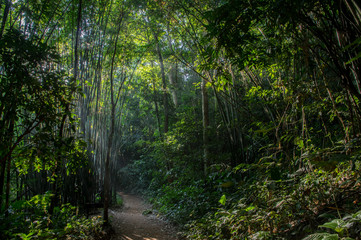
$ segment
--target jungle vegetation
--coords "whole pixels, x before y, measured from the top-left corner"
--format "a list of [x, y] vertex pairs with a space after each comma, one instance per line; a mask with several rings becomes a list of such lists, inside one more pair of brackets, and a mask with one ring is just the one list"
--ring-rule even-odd
[[[103, 225], [111, 224], [108, 214], [109, 207], [116, 202], [116, 192], [120, 189], [136, 192], [147, 197], [157, 210], [182, 228], [186, 239], [361, 239], [361, 3], [355, 0], [237, 0], [2, 0], [0, 4], [0, 239], [99, 239], [104, 236]], [[86, 217], [86, 208], [95, 204], [103, 205], [103, 217]]]

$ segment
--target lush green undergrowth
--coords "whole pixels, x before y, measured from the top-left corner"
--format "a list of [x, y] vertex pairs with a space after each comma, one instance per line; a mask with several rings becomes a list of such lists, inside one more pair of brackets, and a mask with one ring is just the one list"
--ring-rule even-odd
[[[189, 239], [209, 240], [216, 239], [307, 239], [359, 239], [361, 228], [360, 216], [361, 204], [361, 194], [360, 187], [361, 181], [360, 152], [358, 139], [354, 139], [346, 144], [342, 141], [335, 141], [331, 147], [318, 147], [309, 141], [307, 147], [302, 139], [296, 138], [286, 141], [289, 152], [284, 150], [274, 153], [273, 144], [258, 148], [258, 153], [253, 155], [247, 163], [242, 163], [232, 167], [231, 155], [223, 149], [223, 143], [215, 141], [210, 147], [211, 151], [209, 167], [205, 168], [202, 159], [204, 153], [203, 149], [195, 146], [202, 146], [199, 129], [200, 123], [191, 118], [192, 115], [183, 116], [174, 128], [157, 141], [147, 141], [141, 140], [132, 145], [132, 151], [137, 150], [133, 161], [119, 172], [123, 186], [140, 191], [148, 196], [150, 200], [160, 213], [184, 227], [185, 236]], [[264, 136], [254, 138], [259, 142], [266, 140]], [[217, 139], [216, 132], [211, 133], [213, 139]]]
[[[221, 201], [224, 205], [213, 212], [208, 213], [205, 217], [195, 220], [189, 224], [189, 238], [194, 239], [300, 239], [314, 232], [324, 232], [323, 234], [315, 234], [306, 239], [323, 239], [318, 237], [333, 237], [324, 239], [341, 239], [341, 237], [351, 237], [355, 239], [360, 236], [361, 224], [359, 213], [349, 215], [361, 209], [359, 201], [361, 194], [359, 187], [360, 175], [358, 166], [355, 171], [345, 165], [341, 165], [331, 172], [315, 169], [302, 175], [294, 174], [289, 175], [287, 179], [256, 181], [240, 186], [240, 190], [233, 194], [233, 199]], [[328, 227], [333, 235], [325, 232]], [[240, 198], [234, 198], [237, 193]]]
[[331, 239], [359, 239], [361, 231], [361, 198], [360, 184], [361, 179], [359, 162], [351, 166], [349, 162], [338, 165], [335, 169], [328, 171], [316, 168], [302, 168], [291, 174], [281, 170], [274, 164], [267, 165], [243, 164], [233, 169], [220, 166], [216, 166], [208, 178], [194, 181], [185, 178], [171, 179], [164, 177], [163, 182], [159, 180], [159, 176], [153, 180], [148, 189], [147, 193], [156, 208], [172, 220], [184, 226], [188, 239]]
[[88, 218], [79, 215], [76, 207], [66, 204], [55, 208], [52, 215], [49, 214], [50, 198], [51, 194], [46, 194], [44, 195], [36, 195], [28, 201], [21, 201], [15, 202], [7, 213], [8, 216], [2, 215], [0, 217], [0, 239], [67, 239], [101, 239], [107, 235], [103, 230], [103, 219], [99, 216]]

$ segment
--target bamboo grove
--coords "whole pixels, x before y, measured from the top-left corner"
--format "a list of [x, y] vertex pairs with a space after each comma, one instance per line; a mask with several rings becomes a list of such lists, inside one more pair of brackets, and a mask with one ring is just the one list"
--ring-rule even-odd
[[[116, 190], [127, 189], [148, 194], [160, 211], [178, 223], [190, 223], [189, 234], [194, 239], [244, 239], [264, 231], [273, 236], [284, 236], [288, 240], [291, 233], [282, 228], [283, 221], [290, 223], [292, 217], [277, 215], [277, 220], [262, 219], [263, 223], [246, 222], [252, 227], [231, 229], [232, 220], [217, 228], [219, 222], [207, 219], [216, 230], [208, 229], [196, 221], [205, 216], [212, 216], [215, 206], [233, 209], [239, 199], [248, 199], [245, 204], [260, 209], [255, 198], [246, 194], [250, 189], [268, 201], [281, 192], [276, 185], [285, 184], [300, 173], [320, 178], [315, 172], [341, 171], [340, 164], [356, 179], [359, 167], [361, 124], [361, 4], [354, 0], [309, 1], [271, 0], [244, 1], [226, 0], [86, 0], [1, 0], [0, 12], [0, 184], [1, 236], [18, 238], [25, 228], [13, 224], [16, 214], [27, 209], [21, 219], [32, 213], [24, 204], [41, 195], [46, 205], [44, 226], [55, 228], [60, 206], [72, 205], [82, 213], [88, 204], [100, 203], [104, 206], [103, 221], [108, 224], [108, 209], [116, 200]], [[312, 218], [321, 207], [360, 200], [361, 194], [358, 187], [332, 194], [334, 199], [326, 202], [318, 198], [313, 215], [309, 212], [298, 215], [301, 223], [288, 227], [295, 229]], [[361, 207], [352, 205], [356, 211]], [[319, 198], [330, 198], [327, 194]], [[335, 199], [343, 195], [342, 201]]]

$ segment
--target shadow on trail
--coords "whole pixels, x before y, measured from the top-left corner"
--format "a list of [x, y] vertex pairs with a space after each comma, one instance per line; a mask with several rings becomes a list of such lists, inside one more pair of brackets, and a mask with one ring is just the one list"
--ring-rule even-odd
[[143, 215], [143, 212], [152, 206], [145, 204], [143, 200], [139, 197], [131, 194], [127, 194], [119, 191], [119, 195], [123, 198], [123, 208], [120, 210], [110, 210], [110, 215], [112, 218], [111, 222], [113, 227], [115, 231], [115, 235], [110, 239], [115, 240], [174, 240], [178, 239], [175, 229], [167, 223], [153, 215], [149, 215], [147, 216]]

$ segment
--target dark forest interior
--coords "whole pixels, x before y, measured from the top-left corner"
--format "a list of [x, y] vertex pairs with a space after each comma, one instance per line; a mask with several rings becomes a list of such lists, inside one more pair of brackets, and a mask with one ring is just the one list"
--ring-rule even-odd
[[122, 203], [117, 193], [121, 190], [144, 196], [156, 211], [181, 229], [183, 239], [303, 239], [307, 240], [346, 239], [361, 239], [361, 2], [354, 0], [237, 0], [2, 0], [0, 4], [0, 239], [108, 239], [112, 221], [109, 215], [109, 209]]

